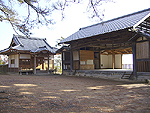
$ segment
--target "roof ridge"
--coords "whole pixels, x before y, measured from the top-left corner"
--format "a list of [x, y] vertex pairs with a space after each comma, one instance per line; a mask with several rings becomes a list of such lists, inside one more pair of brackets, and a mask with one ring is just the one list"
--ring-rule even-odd
[[46, 39], [43, 39], [44, 42], [52, 49], [54, 49], [47, 43]]
[[47, 39], [45, 38], [40, 38], [34, 37], [30, 37], [19, 35], [14, 35], [15, 37], [27, 39], [34, 39], [38, 40], [36, 39], [40, 40]]
[[30, 39], [41, 40], [45, 39], [46, 38], [42, 38], [32, 37], [27, 38]]
[[101, 24], [102, 24], [112, 21], [122, 18], [130, 16], [136, 14], [144, 12], [150, 10], [150, 8], [146, 9], [139, 11], [128, 14], [115, 18], [109, 20], [103, 21], [99, 23], [92, 25], [80, 28], [79, 30], [85, 29], [91, 27]]

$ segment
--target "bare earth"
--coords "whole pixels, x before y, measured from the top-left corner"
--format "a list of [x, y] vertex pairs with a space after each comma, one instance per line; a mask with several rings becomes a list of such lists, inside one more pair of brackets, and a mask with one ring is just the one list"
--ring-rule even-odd
[[56, 76], [38, 76], [30, 75], [32, 76], [26, 75], [0, 75], [0, 113], [35, 113], [33, 112], [41, 113], [64, 112], [75, 112], [80, 113], [78, 112], [89, 113], [93, 112], [96, 113], [103, 112], [128, 113], [150, 113], [150, 85], [146, 84], [133, 84], [122, 82], [92, 78], [82, 77]]

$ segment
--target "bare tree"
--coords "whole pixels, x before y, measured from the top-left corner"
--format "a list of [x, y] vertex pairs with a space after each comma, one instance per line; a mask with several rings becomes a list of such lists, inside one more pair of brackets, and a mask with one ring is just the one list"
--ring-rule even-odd
[[[64, 18], [65, 8], [73, 4], [79, 4], [86, 0], [57, 0], [59, 1], [53, 0], [14, 0], [0, 0], [0, 20], [1, 22], [6, 21], [8, 21], [11, 25], [15, 32], [18, 34], [18, 30], [19, 31], [25, 35], [28, 36], [31, 34], [30, 30], [34, 28], [36, 26], [43, 25], [47, 25], [52, 24], [54, 23], [52, 18], [51, 16], [54, 11], [57, 10], [61, 11], [62, 19]], [[88, 4], [87, 5], [87, 13], [88, 11], [91, 15], [91, 18], [97, 18], [101, 21], [103, 16], [104, 16], [103, 12], [102, 12], [98, 9], [102, 8], [100, 7], [103, 3], [112, 2], [112, 0], [89, 0]], [[15, 7], [15, 4], [17, 4], [23, 8], [27, 7], [27, 12], [25, 16], [21, 16], [21, 15], [17, 10]], [[42, 5], [44, 4], [41, 2], [43, 2], [47, 5]]]
[[[104, 9], [101, 9], [102, 4], [109, 2], [113, 2], [113, 0], [89, 0], [89, 2], [88, 2], [86, 11], [90, 14], [90, 18], [96, 18], [100, 21], [102, 21], [103, 15], [104, 17], [104, 11], [103, 13]], [[87, 1], [85, 0], [62, 0], [61, 2], [59, 1], [55, 2], [52, 7], [56, 10], [60, 10], [62, 13], [62, 19], [64, 18], [64, 14], [66, 7], [70, 6], [72, 4], [76, 4], [74, 3], [79, 4], [83, 2], [83, 1]]]
[[[8, 0], [7, 2], [2, 0], [0, 0], [0, 21], [3, 22], [5, 20], [9, 22], [13, 28], [16, 33], [18, 34], [17, 30], [18, 30], [23, 33], [23, 34], [28, 36], [29, 34], [30, 36], [30, 29], [31, 29], [36, 25], [40, 24], [44, 25], [45, 23], [45, 25], [52, 24], [52, 19], [48, 19], [48, 16], [51, 14], [52, 10], [46, 7], [42, 8], [40, 6], [38, 1], [36, 0]], [[15, 10], [14, 6], [11, 5], [15, 5], [14, 4], [16, 3], [24, 8], [23, 4], [24, 6], [25, 4], [27, 8], [27, 12], [28, 12], [26, 16], [25, 17], [25, 18], [20, 17], [20, 16], [17, 11], [18, 10]], [[36, 13], [36, 17], [34, 19], [33, 16], [31, 16], [31, 10], [34, 13]]]

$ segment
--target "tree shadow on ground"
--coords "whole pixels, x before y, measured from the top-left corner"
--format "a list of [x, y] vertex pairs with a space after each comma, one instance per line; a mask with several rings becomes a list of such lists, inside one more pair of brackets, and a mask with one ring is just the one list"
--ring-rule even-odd
[[150, 85], [146, 84], [136, 83], [130, 83], [108, 80], [92, 78], [82, 77], [75, 77], [53, 76], [9, 76], [5, 75], [1, 77], [0, 84], [0, 112], [32, 112], [71, 112], [134, 112], [138, 113], [145, 112], [150, 112]]

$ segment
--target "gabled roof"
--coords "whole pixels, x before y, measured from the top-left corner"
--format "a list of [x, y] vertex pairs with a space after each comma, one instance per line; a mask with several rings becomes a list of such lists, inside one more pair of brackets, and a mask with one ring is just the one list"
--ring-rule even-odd
[[57, 50], [57, 48], [52, 47], [47, 43], [46, 39], [38, 38], [34, 38], [30, 37], [28, 38], [24, 36], [17, 35], [13, 35], [12, 41], [9, 48], [5, 49], [1, 51], [0, 52], [1, 53], [3, 53], [10, 50], [24, 51], [28, 51], [32, 53], [35, 53], [46, 50], [47, 51], [51, 52], [51, 53], [55, 54]]
[[70, 36], [60, 42], [61, 43], [65, 43], [76, 40], [86, 38], [93, 36], [96, 36], [102, 34], [109, 33], [115, 31], [122, 30], [128, 28], [136, 27], [147, 18], [150, 16], [150, 8], [148, 9], [147, 9], [134, 13], [120, 17], [110, 20], [106, 21], [96, 24], [82, 28], [78, 29], [80, 30], [76, 32]]
[[70, 49], [70, 47], [66, 46], [62, 46], [61, 48], [56, 51], [56, 53], [62, 53], [62, 51], [69, 51]]

